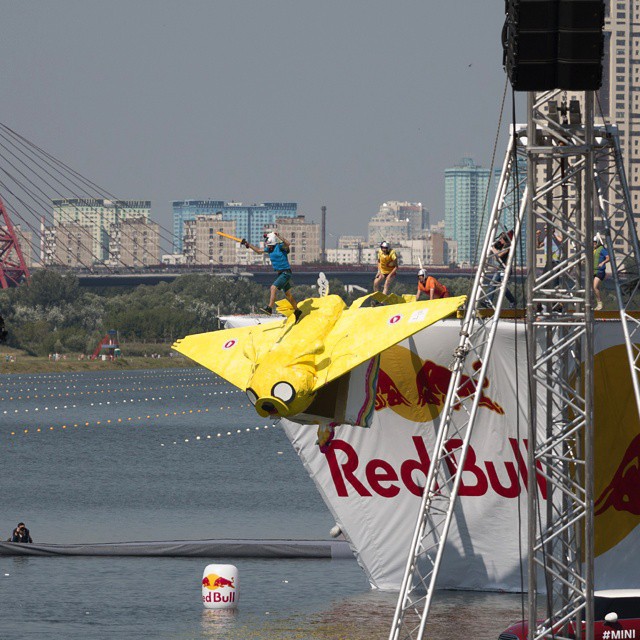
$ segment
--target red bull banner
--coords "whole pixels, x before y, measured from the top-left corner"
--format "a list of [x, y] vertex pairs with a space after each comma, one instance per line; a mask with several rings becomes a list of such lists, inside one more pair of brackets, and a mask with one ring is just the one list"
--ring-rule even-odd
[[[342, 529], [374, 588], [399, 590], [435, 440], [451, 374], [448, 366], [459, 338], [459, 322], [448, 319], [381, 353], [375, 392], [375, 405], [369, 429], [338, 426], [331, 448], [323, 455], [318, 449], [314, 430], [283, 420], [284, 429], [334, 517]], [[520, 563], [526, 569], [526, 512], [528, 491], [535, 491], [546, 501], [547, 487], [541, 474], [533, 487], [528, 487], [526, 467], [527, 447], [527, 374], [524, 326], [506, 322], [498, 330], [468, 455], [465, 461], [458, 500], [439, 577], [440, 588], [520, 591], [521, 585]], [[636, 586], [637, 578], [631, 560], [640, 535], [640, 431], [619, 322], [598, 322], [595, 335], [596, 425], [596, 582], [598, 588]], [[361, 372], [351, 376], [348, 402], [353, 412], [372, 400], [364, 365]], [[468, 361], [467, 379], [463, 379], [462, 395], [474, 392], [470, 375], [481, 363]], [[453, 438], [447, 445], [453, 451], [460, 443]], [[448, 461], [453, 472], [456, 460]]]

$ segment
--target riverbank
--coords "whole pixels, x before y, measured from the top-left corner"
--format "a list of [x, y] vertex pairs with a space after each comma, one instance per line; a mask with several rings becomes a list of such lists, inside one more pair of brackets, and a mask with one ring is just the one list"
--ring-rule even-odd
[[20, 350], [5, 347], [0, 349], [0, 374], [25, 373], [37, 373], [126, 370], [176, 368], [195, 367], [199, 366], [191, 360], [178, 354], [157, 357], [145, 356], [136, 356], [122, 357], [113, 361], [78, 359], [78, 355], [68, 355], [66, 359], [53, 360], [46, 357], [38, 357], [30, 356]]

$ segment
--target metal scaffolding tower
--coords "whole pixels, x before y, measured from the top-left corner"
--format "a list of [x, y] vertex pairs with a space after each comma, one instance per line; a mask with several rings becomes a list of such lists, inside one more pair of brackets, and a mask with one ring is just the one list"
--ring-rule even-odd
[[[529, 367], [529, 426], [528, 468], [529, 480], [540, 472], [547, 482], [546, 504], [535, 491], [528, 494], [528, 620], [535, 621], [538, 616], [538, 579], [542, 578], [546, 594], [544, 621], [530, 625], [527, 638], [568, 637], [572, 622], [579, 638], [583, 637], [581, 618], [584, 611], [586, 639], [593, 636], [593, 296], [594, 177], [593, 92], [584, 93], [584, 127], [581, 121], [580, 102], [572, 100], [568, 111], [564, 102], [558, 103], [559, 91], [528, 95], [528, 176], [527, 227], [541, 230], [542, 243], [546, 245], [546, 263], [544, 269], [529, 268], [527, 282], [527, 351]], [[527, 246], [528, 265], [535, 265], [537, 243], [532, 241]]]
[[[516, 127], [511, 137], [466, 311], [452, 366], [452, 374], [389, 640], [423, 638], [484, 380], [504, 296], [510, 296], [507, 281], [519, 249], [526, 211], [527, 276], [526, 317], [529, 382], [528, 486], [534, 488], [541, 476], [547, 483], [547, 501], [534, 490], [528, 492], [529, 582], [528, 620], [538, 620], [538, 592], [545, 590], [545, 619], [529, 627], [529, 640], [545, 638], [593, 638], [593, 257], [594, 213], [611, 256], [613, 279], [634, 382], [636, 402], [640, 408], [638, 349], [632, 342], [640, 326], [628, 311], [640, 283], [638, 242], [615, 127], [593, 127], [593, 93], [585, 92], [582, 100], [567, 101], [562, 91], [553, 91], [529, 94], [528, 127]], [[460, 443], [456, 449], [444, 446], [453, 437]], [[535, 265], [538, 252], [544, 253], [545, 262]], [[519, 160], [526, 161], [526, 185], [524, 189], [525, 172]], [[508, 254], [499, 259], [506, 241]]]

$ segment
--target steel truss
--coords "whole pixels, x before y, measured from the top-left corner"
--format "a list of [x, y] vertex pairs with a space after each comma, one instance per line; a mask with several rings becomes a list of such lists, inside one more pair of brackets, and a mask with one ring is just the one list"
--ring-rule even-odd
[[[508, 283], [519, 244], [525, 201], [522, 196], [525, 190], [526, 172], [522, 170], [525, 150], [516, 133], [512, 132], [495, 199], [488, 222], [474, 282], [467, 304], [459, 340], [451, 365], [452, 373], [424, 491], [389, 639], [422, 639], [462, 475], [458, 470], [464, 468], [473, 423], [479, 406], [491, 351], [504, 298], [514, 296], [508, 289]], [[496, 237], [513, 231], [513, 236], [504, 262], [498, 261], [494, 248]]]
[[640, 414], [640, 349], [637, 343], [640, 341], [640, 316], [631, 313], [632, 308], [637, 310], [639, 305], [640, 271], [640, 249], [629, 189], [624, 171], [618, 129], [614, 125], [595, 129], [595, 183], [600, 213], [600, 222], [611, 259], [612, 280], [625, 338], [637, 406]]
[[[630, 360], [637, 403], [640, 408], [639, 351], [632, 342], [640, 326], [628, 310], [638, 290], [640, 255], [615, 127], [593, 128], [593, 94], [584, 94], [584, 125], [580, 123], [578, 101], [567, 107], [559, 90], [537, 95], [529, 94], [529, 124], [512, 132], [476, 273], [451, 367], [453, 371], [390, 634], [390, 640], [423, 638], [462, 474], [498, 322], [526, 217], [527, 237], [527, 344], [530, 386], [528, 449], [528, 487], [536, 487], [540, 478], [547, 482], [547, 499], [544, 503], [538, 491], [528, 491], [529, 537], [529, 621], [538, 619], [538, 575], [544, 577], [546, 619], [529, 629], [529, 640], [568, 637], [573, 620], [574, 638], [593, 638], [593, 315], [592, 304], [594, 212], [597, 192], [602, 227], [610, 253], [615, 290]], [[497, 235], [513, 229], [513, 238], [505, 264], [497, 262], [494, 249]], [[536, 269], [536, 253], [541, 248], [545, 255], [545, 264]], [[527, 188], [520, 161], [527, 160]]]
[[[571, 125], [557, 111], [559, 90], [540, 94], [528, 94], [528, 228], [542, 230], [541, 239], [546, 246], [546, 264], [543, 270], [529, 269], [527, 283], [527, 351], [529, 366], [529, 431], [528, 468], [529, 480], [540, 473], [547, 483], [547, 499], [545, 504], [537, 492], [528, 492], [528, 617], [532, 622], [538, 618], [538, 577], [542, 577], [546, 593], [544, 621], [529, 625], [528, 638], [569, 638], [572, 624], [578, 639], [583, 637], [581, 618], [585, 618], [585, 638], [592, 638], [593, 626], [593, 255], [594, 174], [593, 93], [584, 93], [584, 127], [575, 114]], [[533, 237], [527, 246], [528, 264], [535, 264], [537, 244]]]

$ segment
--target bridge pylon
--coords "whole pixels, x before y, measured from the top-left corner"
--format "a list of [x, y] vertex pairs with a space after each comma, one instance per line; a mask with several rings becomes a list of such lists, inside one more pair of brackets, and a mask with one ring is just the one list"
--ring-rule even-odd
[[26, 281], [30, 278], [29, 270], [24, 258], [17, 236], [15, 229], [12, 224], [5, 207], [4, 202], [0, 198], [0, 288], [5, 289], [13, 286], [17, 286]]

